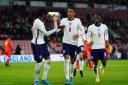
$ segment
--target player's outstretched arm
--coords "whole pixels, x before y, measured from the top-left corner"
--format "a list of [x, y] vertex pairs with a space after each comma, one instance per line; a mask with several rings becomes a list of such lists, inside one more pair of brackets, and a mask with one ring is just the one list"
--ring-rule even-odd
[[60, 25], [59, 24], [58, 29], [64, 29], [65, 27], [65, 25]]
[[45, 36], [49, 36], [57, 31], [57, 28], [55, 28], [49, 31], [46, 31], [46, 29], [44, 25], [44, 23], [39, 25], [39, 29]]

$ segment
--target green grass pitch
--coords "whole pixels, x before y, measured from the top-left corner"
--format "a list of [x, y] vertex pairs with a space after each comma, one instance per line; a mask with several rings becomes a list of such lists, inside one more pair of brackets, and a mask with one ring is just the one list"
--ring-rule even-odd
[[[78, 70], [77, 75], [74, 79], [74, 85], [128, 85], [128, 60], [109, 60], [108, 63], [106, 70], [106, 74], [104, 75], [100, 75], [101, 81], [98, 83], [95, 82], [95, 79], [94, 72], [89, 70], [85, 65], [84, 67], [84, 76], [82, 79], [79, 75], [79, 71]], [[32, 63], [11, 63], [11, 67], [5, 67], [3, 63], [0, 63], [0, 85], [33, 85], [33, 79], [35, 64], [34, 62]], [[65, 78], [64, 73], [64, 63], [62, 62], [52, 62], [51, 64], [51, 68], [49, 72], [48, 79], [49, 80], [52, 82], [52, 85], [64, 85]], [[41, 79], [43, 71], [43, 66], [42, 66], [40, 78]]]

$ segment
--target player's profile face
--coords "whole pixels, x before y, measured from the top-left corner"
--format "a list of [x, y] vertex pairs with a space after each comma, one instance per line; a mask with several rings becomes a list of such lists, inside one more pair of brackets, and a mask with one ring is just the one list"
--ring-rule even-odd
[[73, 18], [75, 15], [75, 11], [74, 10], [69, 8], [68, 10], [68, 14], [67, 12], [69, 18]]
[[48, 18], [48, 14], [42, 14], [41, 18], [43, 19], [41, 20], [47, 20]]

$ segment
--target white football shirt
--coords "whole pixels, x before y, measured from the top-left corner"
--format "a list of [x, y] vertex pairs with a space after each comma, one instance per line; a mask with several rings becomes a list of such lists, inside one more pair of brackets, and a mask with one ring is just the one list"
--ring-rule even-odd
[[90, 40], [90, 36], [92, 36], [92, 40], [93, 44], [92, 45], [92, 49], [104, 49], [105, 47], [105, 41], [108, 41], [108, 27], [104, 24], [100, 23], [102, 24], [99, 26], [95, 26], [95, 24], [93, 24], [88, 27], [88, 31], [87, 36], [88, 42], [92, 42]]
[[44, 22], [43, 22], [39, 19], [38, 18], [34, 20], [36, 21], [33, 22], [32, 31], [32, 35], [33, 37], [31, 42], [34, 44], [44, 44], [45, 43], [44, 39], [44, 35], [48, 36], [54, 33], [55, 31], [56, 33], [57, 28], [54, 29], [49, 31], [46, 31], [44, 24]]
[[61, 25], [65, 25], [64, 31], [63, 42], [64, 43], [73, 45], [77, 45], [78, 44], [78, 40], [73, 40], [73, 36], [77, 34], [80, 35], [84, 34], [84, 27], [81, 22], [79, 18], [75, 18], [72, 20], [68, 20], [68, 18], [63, 18], [60, 23]]

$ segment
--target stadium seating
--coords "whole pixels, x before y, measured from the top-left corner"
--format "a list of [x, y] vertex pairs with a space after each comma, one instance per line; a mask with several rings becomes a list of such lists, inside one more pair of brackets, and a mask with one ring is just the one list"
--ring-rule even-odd
[[[14, 42], [15, 47], [17, 43], [20, 44], [21, 48], [23, 49], [25, 54], [31, 54], [30, 45], [30, 41], [32, 37], [31, 33], [31, 29], [33, 21], [37, 16], [37, 11], [35, 11], [41, 7], [30, 7], [14, 5], [15, 6], [8, 7], [10, 6], [2, 6], [0, 10], [0, 39], [3, 40], [9, 36], [12, 35], [14, 40], [17, 40], [15, 41]], [[87, 9], [79, 8], [78, 7], [77, 12], [78, 17], [80, 17], [83, 24], [88, 26], [89, 25], [92, 23], [94, 13], [95, 14], [99, 14], [101, 15], [103, 19], [103, 23], [107, 24], [108, 28], [109, 27], [110, 34], [111, 38], [110, 36], [111, 43], [116, 43], [116, 39], [117, 40], [120, 38], [121, 43], [126, 45], [128, 40], [128, 35], [127, 37], [128, 31], [128, 24], [127, 26], [128, 18], [128, 11], [126, 10], [118, 10], [100, 9], [92, 9], [94, 8]], [[58, 42], [57, 41], [53, 43], [54, 42], [48, 41], [50, 50], [53, 54], [55, 52], [60, 53], [62, 48], [62, 44]], [[62, 13], [62, 16], [60, 17], [65, 17], [66, 15], [66, 8], [56, 8], [56, 10], [53, 8], [54, 11], [58, 11], [58, 12]], [[52, 23], [48, 22], [47, 26], [51, 26], [51, 24]], [[117, 39], [113, 36], [116, 35], [120, 37]], [[46, 28], [48, 31], [50, 27], [46, 27]], [[51, 37], [56, 37], [56, 35], [52, 35]], [[20, 12], [18, 11], [19, 9], [20, 11]], [[61, 36], [62, 38], [62, 33]], [[7, 16], [9, 17], [6, 17]]]

